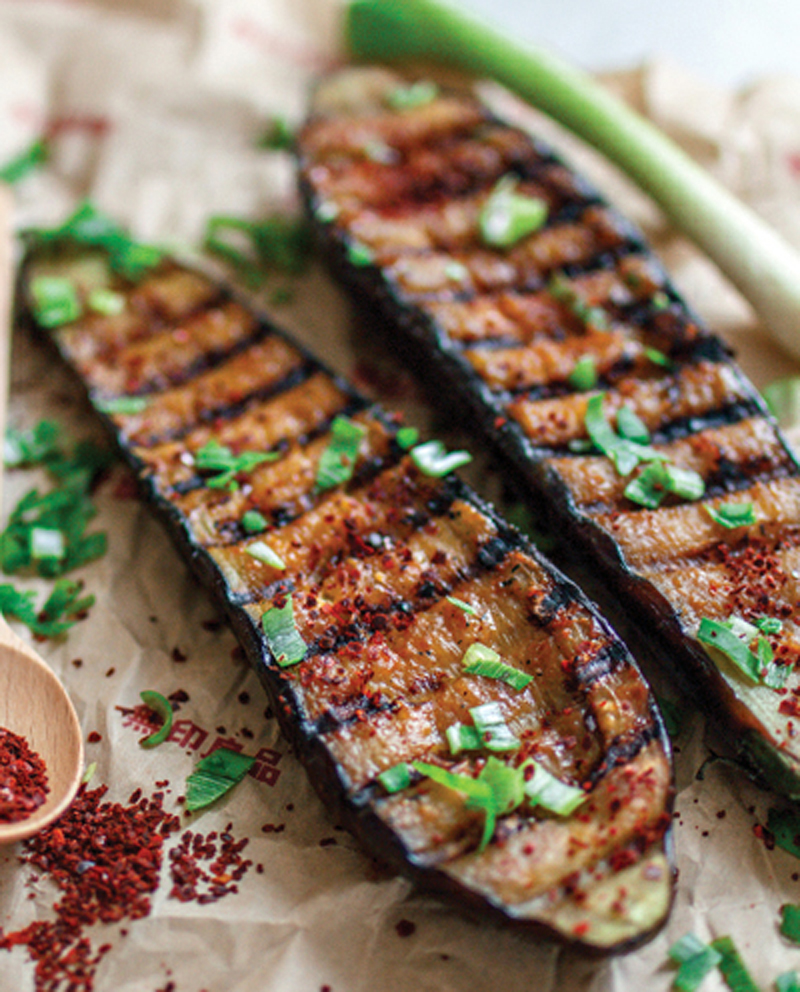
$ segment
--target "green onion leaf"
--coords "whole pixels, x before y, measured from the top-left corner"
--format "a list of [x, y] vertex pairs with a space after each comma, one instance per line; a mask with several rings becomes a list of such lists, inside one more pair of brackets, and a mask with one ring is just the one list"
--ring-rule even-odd
[[692, 470], [686, 469], [664, 462], [650, 462], [625, 488], [624, 495], [632, 501], [651, 509], [657, 508], [668, 493], [673, 493], [684, 499], [695, 500], [701, 497], [705, 491], [705, 483], [701, 476]]
[[367, 427], [341, 415], [337, 415], [331, 425], [331, 440], [322, 453], [317, 469], [316, 484], [318, 490], [323, 491], [344, 483], [352, 478], [361, 442], [367, 433]]
[[357, 267], [365, 267], [374, 263], [374, 254], [372, 249], [362, 243], [356, 241], [352, 241], [348, 243], [346, 251], [347, 260], [353, 265]]
[[785, 808], [773, 807], [768, 811], [767, 827], [774, 837], [777, 845], [800, 860], [800, 811], [790, 807]]
[[443, 443], [437, 440], [433, 440], [414, 447], [411, 451], [411, 457], [413, 462], [422, 473], [428, 476], [438, 478], [442, 477], [472, 461], [472, 457], [467, 451], [459, 450], [448, 453]]
[[323, 223], [331, 223], [336, 220], [340, 212], [340, 208], [334, 203], [330, 201], [323, 201], [318, 203], [314, 210], [314, 215], [316, 219]]
[[419, 437], [419, 431], [413, 427], [407, 426], [399, 429], [395, 437], [398, 445], [404, 450], [408, 450], [412, 448], [417, 444]]
[[45, 463], [58, 456], [60, 451], [60, 430], [58, 424], [49, 420], [41, 420], [31, 429], [27, 431], [8, 429], [5, 436], [4, 463], [7, 467], [26, 466]]
[[408, 763], [402, 762], [385, 770], [377, 775], [378, 780], [388, 794], [393, 794], [399, 792], [405, 789], [410, 785], [412, 768]]
[[30, 557], [35, 561], [43, 559], [64, 559], [66, 552], [66, 547], [64, 535], [60, 530], [42, 527], [32, 527], [29, 534]]
[[275, 452], [263, 452], [245, 451], [235, 455], [228, 446], [221, 445], [216, 439], [211, 439], [195, 452], [194, 459], [196, 468], [202, 472], [219, 473], [205, 480], [205, 484], [212, 488], [222, 488], [235, 489], [239, 487], [235, 477], [242, 473], [248, 473], [260, 464], [276, 460], [281, 456]]
[[711, 947], [703, 943], [693, 933], [688, 933], [669, 948], [668, 953], [671, 959], [679, 965], [677, 973], [671, 987], [679, 992], [696, 992], [708, 973], [722, 961], [722, 955]]
[[[612, 460], [618, 473], [623, 476], [629, 475], [640, 462], [665, 460], [666, 456], [649, 446], [619, 435], [611, 426], [605, 416], [603, 408], [604, 394], [600, 393], [588, 398], [585, 416], [585, 425], [590, 438], [595, 447]], [[630, 430], [635, 430], [635, 426], [630, 416], [623, 415], [623, 424]], [[618, 421], [622, 410], [618, 414]]]
[[756, 683], [760, 681], [763, 667], [760, 660], [750, 649], [748, 645], [731, 629], [730, 622], [719, 622], [703, 617], [700, 622], [697, 636], [699, 641], [707, 648], [711, 647], [725, 655], [747, 678]]
[[[696, 935], [690, 932], [686, 934], [672, 945], [667, 952], [669, 956], [675, 963], [682, 964], [696, 957], [708, 948]], [[717, 955], [718, 960], [721, 957]]]
[[776, 617], [764, 616], [754, 620], [753, 623], [763, 634], [779, 634], [783, 628], [783, 622]]
[[761, 992], [745, 966], [730, 936], [723, 936], [713, 941], [710, 947], [722, 955], [718, 966], [726, 983], [733, 992]]
[[0, 167], [0, 182], [12, 185], [20, 181], [37, 168], [48, 160], [49, 152], [48, 146], [45, 138], [39, 138], [34, 141], [25, 149]]
[[244, 548], [245, 552], [257, 560], [273, 568], [280, 570], [286, 570], [286, 563], [281, 559], [273, 549], [263, 541], [257, 541]]
[[781, 916], [780, 931], [783, 936], [797, 944], [800, 944], [800, 905], [785, 904], [780, 907]]
[[132, 416], [143, 412], [150, 405], [150, 398], [143, 396], [120, 396], [106, 399], [98, 399], [93, 402], [95, 406], [100, 412], [110, 415]]
[[649, 444], [650, 440], [649, 432], [646, 426], [631, 407], [624, 405], [618, 410], [616, 418], [617, 430], [620, 436], [628, 440], [645, 445]]
[[[561, 816], [570, 816], [587, 798], [586, 792], [582, 789], [559, 780], [538, 763], [530, 759], [520, 767], [524, 774], [524, 792], [533, 806], [541, 806], [549, 811]], [[534, 770], [533, 775], [527, 779], [528, 770], [532, 766]]]
[[481, 209], [478, 220], [480, 234], [484, 244], [494, 248], [508, 248], [539, 229], [547, 222], [548, 208], [546, 202], [539, 198], [520, 194], [516, 192], [518, 181], [516, 177], [504, 176], [498, 182]]
[[302, 661], [306, 657], [307, 647], [295, 625], [292, 597], [290, 597], [283, 607], [272, 606], [262, 614], [262, 625], [269, 647], [279, 667], [289, 667]]
[[501, 661], [498, 653], [482, 644], [474, 642], [466, 651], [462, 660], [465, 673], [501, 680], [519, 692], [531, 682], [533, 677]]
[[290, 274], [298, 275], [307, 268], [312, 248], [310, 230], [302, 219], [275, 214], [257, 222], [235, 216], [219, 215], [213, 216], [207, 220], [204, 243], [204, 249], [218, 256], [240, 274], [250, 286], [257, 287], [263, 283], [266, 273], [273, 269]]
[[384, 101], [389, 108], [395, 110], [407, 110], [427, 105], [436, 99], [439, 93], [439, 88], [433, 81], [425, 80], [419, 80], [409, 85], [398, 87], [388, 92], [384, 97]]
[[651, 363], [669, 370], [674, 367], [674, 362], [670, 357], [660, 350], [650, 347], [644, 347], [644, 354]]
[[241, 521], [242, 528], [248, 533], [255, 533], [264, 530], [268, 527], [268, 521], [258, 510], [248, 510], [243, 515]]
[[749, 526], [756, 523], [756, 516], [753, 502], [729, 502], [721, 504], [716, 507], [706, 504], [705, 508], [710, 517], [717, 523], [728, 529], [732, 529], [743, 526]]
[[589, 353], [579, 358], [572, 371], [567, 378], [568, 384], [578, 391], [587, 391], [593, 389], [597, 384], [598, 380], [598, 376], [595, 357]]
[[463, 751], [478, 750], [482, 748], [483, 744], [482, 738], [480, 733], [475, 727], [459, 723], [450, 725], [446, 729], [445, 734], [451, 754], [456, 755]]
[[780, 974], [775, 981], [775, 985], [777, 992], [800, 992], [800, 979], [797, 972], [793, 971]]
[[774, 381], [763, 388], [762, 395], [769, 409], [782, 428], [787, 429], [795, 427], [800, 423], [800, 376], [794, 376]]
[[32, 298], [32, 308], [36, 319], [41, 326], [48, 328], [55, 328], [76, 320], [81, 314], [82, 310], [75, 285], [68, 277], [40, 275], [33, 278], [30, 284], [30, 290]]
[[601, 307], [589, 305], [574, 285], [562, 273], [555, 273], [551, 278], [548, 284], [548, 289], [553, 298], [565, 306], [585, 325], [589, 328], [596, 331], [606, 331], [610, 328], [607, 313]]
[[446, 596], [446, 601], [466, 613], [473, 616], [479, 616], [478, 612], [471, 605], [456, 597], [450, 596]]
[[266, 150], [279, 151], [290, 151], [294, 148], [295, 136], [292, 128], [284, 117], [276, 115], [270, 122], [266, 130], [258, 141], [257, 146]]
[[225, 748], [218, 748], [209, 755], [199, 761], [194, 770], [187, 778], [185, 807], [187, 811], [194, 812], [211, 804], [225, 794], [243, 779], [254, 763], [256, 758]]
[[169, 700], [160, 693], [150, 690], [145, 690], [140, 693], [140, 698], [144, 704], [161, 718], [161, 725], [159, 729], [140, 741], [140, 746], [149, 749], [157, 746], [166, 740], [170, 733], [173, 721], [173, 709]]
[[464, 282], [469, 276], [469, 270], [464, 264], [454, 259], [450, 259], [446, 264], [444, 269], [444, 273], [448, 279], [454, 282]]
[[88, 785], [91, 781], [96, 773], [97, 767], [97, 762], [95, 761], [91, 763], [87, 766], [80, 783]]
[[126, 300], [125, 296], [107, 288], [98, 288], [91, 291], [88, 298], [88, 305], [91, 310], [105, 316], [114, 316], [123, 312], [126, 305]]
[[77, 615], [84, 612], [94, 604], [94, 596], [78, 598], [83, 585], [65, 579], [61, 579], [56, 582], [52, 593], [40, 611], [36, 606], [33, 591], [20, 591], [10, 584], [0, 584], [0, 613], [8, 617], [13, 617], [26, 624], [33, 633], [47, 637], [57, 637], [65, 633], [75, 624]]
[[470, 708], [470, 714], [477, 730], [480, 734], [483, 746], [487, 749], [494, 752], [505, 752], [517, 750], [520, 746], [520, 742], [512, 733], [504, 719], [499, 702], [493, 701]]

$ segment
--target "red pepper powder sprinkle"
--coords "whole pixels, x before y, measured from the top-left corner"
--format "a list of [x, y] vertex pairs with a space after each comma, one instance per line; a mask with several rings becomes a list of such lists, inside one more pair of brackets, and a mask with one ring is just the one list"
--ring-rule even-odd
[[41, 758], [29, 746], [25, 738], [4, 728], [0, 728], [0, 823], [17, 822], [26, 819], [44, 804], [49, 789], [45, 765]]

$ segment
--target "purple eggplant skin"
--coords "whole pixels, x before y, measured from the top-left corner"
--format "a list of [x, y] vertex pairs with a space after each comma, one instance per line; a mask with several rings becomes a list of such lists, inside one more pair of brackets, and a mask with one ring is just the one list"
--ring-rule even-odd
[[[425, 106], [397, 108], [391, 96], [409, 82], [379, 69], [359, 68], [322, 81], [297, 142], [299, 189], [322, 252], [361, 310], [407, 357], [412, 368], [474, 427], [567, 550], [561, 566], [593, 572], [608, 616], [633, 617], [674, 680], [708, 712], [738, 758], [758, 783], [792, 799], [800, 798], [800, 757], [790, 700], [800, 693], [798, 615], [792, 567], [800, 540], [800, 466], [759, 395], [732, 359], [729, 350], [686, 305], [639, 233], [544, 144], [500, 120], [471, 94], [442, 92]], [[604, 413], [609, 422], [626, 405], [643, 420], [655, 447], [676, 465], [702, 477], [703, 495], [694, 499], [670, 494], [655, 508], [628, 499], [610, 461], [591, 445], [583, 416], [589, 395], [604, 392]], [[769, 615], [783, 627], [768, 639], [786, 685], [775, 688], [746, 679], [724, 656], [706, 650], [697, 637], [702, 619], [724, 622], [734, 615], [751, 623]], [[512, 180], [517, 191], [547, 203], [545, 226], [510, 246], [494, 247], [482, 237], [481, 216], [500, 181]], [[756, 521], [730, 529], [707, 513], [730, 503], [752, 503]], [[594, 381], [575, 386], [569, 379], [580, 357], [593, 363]]]
[[[73, 245], [30, 241], [17, 286], [17, 320], [53, 348], [71, 370], [136, 479], [141, 496], [151, 506], [195, 576], [225, 614], [262, 683], [281, 728], [326, 805], [372, 855], [468, 912], [571, 944], [590, 954], [617, 954], [638, 946], [661, 929], [672, 903], [675, 873], [671, 831], [673, 793], [670, 743], [652, 695], [625, 646], [580, 590], [458, 478], [426, 476], [398, 440], [398, 419], [365, 399], [229, 287], [169, 258], [135, 284], [107, 270], [104, 284], [125, 300], [119, 314], [84, 312], [74, 322], [48, 329], [37, 322], [32, 287], [39, 275], [56, 273], [72, 280], [82, 301], [91, 297], [84, 253]], [[463, 795], [418, 774], [398, 793], [387, 792], [378, 775], [398, 763], [420, 759], [473, 776], [488, 763], [485, 751], [451, 755], [445, 729], [485, 702], [496, 703], [520, 737], [520, 748], [498, 759], [515, 768], [530, 755], [588, 796], [575, 812], [561, 818], [521, 802], [500, 814], [483, 850], [484, 814], [465, 803]], [[350, 476], [327, 488], [318, 485], [317, 471], [339, 415], [363, 428]], [[236, 485], [213, 487], [197, 464], [197, 453], [212, 440], [237, 452], [264, 452], [270, 459], [236, 476]], [[467, 675], [461, 667], [463, 649], [478, 639], [514, 666], [533, 670], [530, 685], [515, 691], [500, 680]], [[263, 615], [291, 599], [307, 655], [295, 664], [281, 666], [262, 624]], [[262, 561], [247, 552], [259, 540], [281, 551], [283, 569]], [[245, 512], [256, 510], [264, 519], [254, 534], [244, 525]], [[473, 616], [447, 598], [479, 605]]]

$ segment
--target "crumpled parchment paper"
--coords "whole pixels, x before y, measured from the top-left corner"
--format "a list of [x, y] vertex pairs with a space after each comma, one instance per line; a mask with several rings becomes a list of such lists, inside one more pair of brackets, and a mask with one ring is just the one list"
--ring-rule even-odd
[[[236, 836], [250, 838], [247, 854], [265, 870], [246, 875], [238, 893], [206, 907], [169, 899], [167, 883], [155, 895], [151, 917], [91, 935], [114, 946], [97, 971], [97, 992], [155, 992], [172, 980], [176, 992], [497, 992], [636, 992], [669, 989], [673, 973], [665, 964], [667, 947], [690, 929], [704, 939], [731, 933], [762, 988], [783, 971], [800, 966], [800, 953], [776, 932], [780, 904], [800, 901], [800, 863], [778, 849], [769, 852], [753, 832], [773, 801], [729, 768], [715, 764], [700, 782], [694, 775], [715, 743], [696, 714], [678, 740], [676, 838], [680, 875], [674, 912], [665, 931], [641, 951], [600, 963], [506, 929], [470, 920], [373, 864], [327, 814], [277, 729], [256, 679], [236, 656], [234, 641], [148, 512], [127, 494], [125, 471], [117, 467], [99, 493], [96, 528], [108, 531], [110, 553], [79, 572], [98, 602], [63, 642], [37, 646], [72, 693], [86, 735], [95, 730], [102, 740], [87, 744], [87, 760], [98, 762], [93, 785], [108, 783], [110, 798], [124, 802], [136, 787], [151, 794], [156, 780], [169, 779], [167, 807], [172, 805], [195, 761], [221, 738], [258, 757], [253, 772], [224, 803], [193, 821], [204, 833], [232, 823]], [[1, 0], [0, 5], [0, 161], [5, 161], [48, 127], [57, 135], [50, 166], [25, 180], [16, 193], [19, 226], [59, 222], [85, 194], [142, 236], [181, 249], [198, 245], [206, 217], [219, 212], [253, 217], [296, 206], [290, 157], [257, 149], [256, 140], [274, 113], [299, 121], [313, 77], [336, 61], [340, 7], [334, 0]], [[741, 93], [720, 92], [662, 61], [606, 79], [795, 242], [800, 242], [800, 79], [769, 79]], [[736, 348], [745, 369], [758, 385], [798, 370], [757, 325], [749, 309], [706, 260], [670, 231], [654, 206], [594, 155], [541, 119], [536, 128], [560, 145], [650, 236], [691, 304]], [[317, 266], [300, 282], [294, 302], [274, 316], [338, 369], [356, 378], [392, 363], [379, 348], [366, 355], [340, 292]], [[72, 437], [98, 430], [65, 374], [24, 335], [17, 335], [13, 352], [11, 424], [28, 428], [44, 415], [58, 417]], [[0, 851], [0, 925], [9, 932], [49, 913], [56, 891], [44, 878], [34, 884], [13, 849]], [[144, 688], [186, 693], [170, 743], [148, 752], [137, 747], [142, 730], [118, 708], [132, 709]], [[33, 990], [32, 966], [20, 949], [0, 954], [1, 992]], [[410, 405], [421, 424], [430, 421], [407, 373], [384, 376], [384, 403]], [[42, 476], [21, 470], [7, 477], [6, 508]], [[500, 486], [480, 468], [473, 480], [484, 493], [495, 496]], [[723, 987], [716, 976], [708, 977], [704, 991]]]

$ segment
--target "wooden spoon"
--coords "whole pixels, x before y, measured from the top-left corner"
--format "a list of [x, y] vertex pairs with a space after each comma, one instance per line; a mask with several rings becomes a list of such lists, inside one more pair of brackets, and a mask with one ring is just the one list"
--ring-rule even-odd
[[[26, 819], [11, 823], [0, 823], [0, 845], [20, 841], [39, 831], [62, 813], [73, 800], [81, 781], [84, 760], [81, 730], [74, 708], [61, 682], [34, 650], [12, 631], [0, 614], [0, 727], [22, 736], [45, 763], [50, 790], [45, 803]], [[10, 344], [10, 319], [12, 288], [11, 197], [0, 183], [0, 439], [4, 438]], [[0, 466], [0, 496], [2, 492], [2, 470]]]

